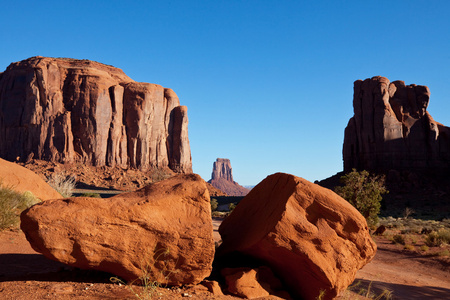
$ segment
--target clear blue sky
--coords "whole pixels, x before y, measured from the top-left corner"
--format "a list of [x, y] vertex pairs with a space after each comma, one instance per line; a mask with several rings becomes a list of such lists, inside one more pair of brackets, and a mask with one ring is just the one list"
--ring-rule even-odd
[[4, 70], [10, 63], [34, 56], [66, 57], [94, 60], [120, 68], [134, 80], [155, 83], [171, 88], [177, 93], [182, 104], [188, 107], [190, 141], [194, 171], [206, 180], [210, 179], [213, 161], [218, 157], [231, 159], [235, 181], [243, 185], [254, 185], [274, 172], [287, 172], [312, 181], [328, 177], [342, 170], [342, 147], [345, 127], [352, 114], [353, 81], [379, 75], [390, 79], [429, 86], [431, 93], [429, 111], [436, 121], [450, 126], [450, 1], [282, 1], [221, 0], [199, 1], [85, 1], [2, 1], [0, 9], [0, 71]]

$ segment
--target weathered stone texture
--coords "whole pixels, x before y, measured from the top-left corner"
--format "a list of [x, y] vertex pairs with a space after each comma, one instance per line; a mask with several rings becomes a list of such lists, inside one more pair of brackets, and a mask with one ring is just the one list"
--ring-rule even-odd
[[354, 81], [354, 96], [353, 100], [354, 116], [350, 119], [345, 131], [343, 151], [344, 171], [349, 171], [353, 168], [380, 171], [392, 169], [413, 169], [446, 168], [450, 167], [450, 128], [434, 121], [427, 111], [430, 95], [429, 87], [417, 85], [407, 85], [402, 81], [395, 81], [391, 83], [387, 78], [377, 76], [369, 79]]
[[193, 172], [187, 130], [187, 118], [186, 107], [181, 107], [177, 95], [171, 90], [155, 84], [134, 82], [119, 69], [88, 60], [61, 59], [40, 57], [34, 57], [10, 65], [0, 78], [0, 156], [9, 160], [26, 160], [30, 154], [37, 159], [61, 162], [79, 162], [99, 166], [129, 166], [145, 170], [151, 167], [169, 167], [178, 172], [188, 173]]
[[316, 299], [322, 290], [326, 292], [323, 299], [332, 299], [349, 286], [354, 280], [357, 270], [361, 268], [375, 256], [376, 245], [370, 236], [366, 220], [353, 206], [333, 192], [303, 179], [289, 174], [277, 173], [269, 176], [251, 190], [249, 194], [239, 203], [231, 214], [220, 224], [219, 231], [223, 241], [217, 251], [216, 258], [223, 261], [223, 265], [237, 260], [242, 255], [261, 261], [272, 269], [274, 273], [290, 291], [294, 299]]
[[21, 214], [21, 228], [33, 248], [48, 258], [79, 268], [105, 271], [116, 275], [128, 281], [138, 280], [148, 275], [148, 280], [170, 285], [197, 284], [210, 274], [215, 251], [209, 194], [204, 180], [197, 174], [179, 174], [170, 178], [148, 186], [134, 192], [124, 193], [107, 199], [82, 197], [47, 201], [36, 205]]

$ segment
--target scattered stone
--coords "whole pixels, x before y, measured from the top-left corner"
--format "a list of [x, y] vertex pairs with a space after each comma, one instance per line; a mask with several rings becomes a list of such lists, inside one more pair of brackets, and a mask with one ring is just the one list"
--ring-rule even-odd
[[216, 281], [205, 280], [200, 283], [206, 287], [207, 287], [208, 291], [215, 295], [223, 295], [222, 289], [217, 281]]
[[269, 176], [251, 190], [230, 215], [222, 223], [219, 229], [223, 242], [217, 251], [217, 260], [222, 260], [223, 265], [235, 261], [237, 257], [244, 255], [258, 260], [269, 266], [288, 289], [294, 298], [316, 299], [322, 289], [326, 292], [324, 299], [333, 299], [339, 292], [344, 290], [353, 282], [357, 270], [361, 268], [375, 256], [376, 245], [370, 236], [368, 227], [364, 218], [353, 206], [333, 192], [303, 179], [289, 174], [278, 173]]
[[383, 225], [381, 225], [375, 230], [374, 235], [381, 235], [386, 231], [386, 227]]
[[171, 286], [199, 283], [211, 273], [214, 250], [214, 244], [209, 195], [204, 181], [197, 174], [187, 174], [172, 177], [133, 192], [125, 193], [106, 199], [84, 197], [45, 201], [23, 212], [21, 216], [21, 228], [34, 250], [51, 259], [82, 269], [93, 269], [108, 272], [128, 281], [138, 280], [144, 276], [149, 276], [150, 280]]

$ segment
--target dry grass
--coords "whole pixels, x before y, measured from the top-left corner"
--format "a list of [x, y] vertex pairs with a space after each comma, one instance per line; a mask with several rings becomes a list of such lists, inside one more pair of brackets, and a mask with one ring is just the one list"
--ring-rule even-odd
[[72, 176], [68, 175], [65, 173], [53, 173], [48, 177], [47, 178], [47, 183], [63, 196], [65, 198], [67, 198], [72, 197], [75, 187], [76, 183], [76, 179]]
[[14, 191], [12, 187], [5, 187], [0, 182], [0, 230], [18, 226], [20, 221], [19, 217], [21, 212], [31, 206], [41, 201], [35, 197], [31, 192], [27, 191], [22, 194]]

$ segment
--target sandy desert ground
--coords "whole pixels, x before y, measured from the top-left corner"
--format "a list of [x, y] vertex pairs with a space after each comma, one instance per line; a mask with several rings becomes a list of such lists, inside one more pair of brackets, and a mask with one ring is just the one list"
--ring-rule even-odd
[[[132, 292], [128, 286], [110, 283], [109, 279], [111, 275], [98, 272], [73, 269], [48, 259], [33, 250], [20, 230], [7, 230], [0, 233], [0, 299], [122, 299], [138, 299]], [[378, 295], [387, 289], [392, 291], [393, 299], [450, 299], [450, 258], [436, 256], [403, 250], [399, 245], [394, 245], [385, 237], [375, 237], [379, 249], [373, 261], [358, 272], [352, 290], [355, 292], [345, 291], [338, 299], [366, 299], [358, 296], [362, 289], [367, 289], [369, 285], [372, 292]], [[239, 299], [232, 296], [219, 296], [209, 293], [205, 287], [201, 286], [178, 288], [158, 288], [152, 299]], [[217, 229], [220, 224], [220, 220], [214, 220], [214, 235], [216, 240], [220, 239]], [[135, 287], [135, 291], [139, 293], [141, 288]], [[280, 299], [274, 297], [264, 299]]]

